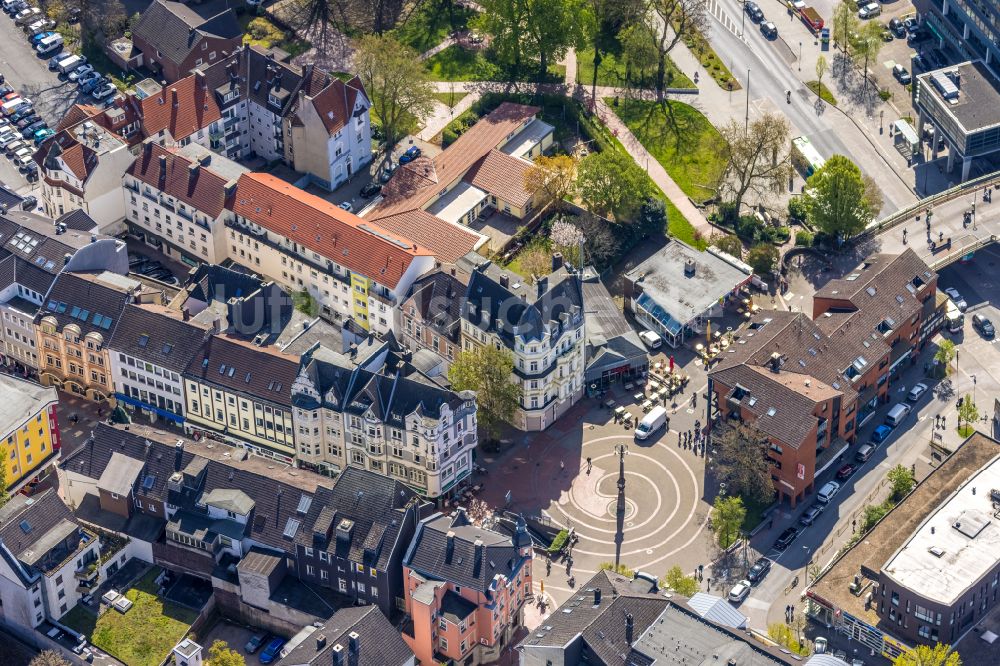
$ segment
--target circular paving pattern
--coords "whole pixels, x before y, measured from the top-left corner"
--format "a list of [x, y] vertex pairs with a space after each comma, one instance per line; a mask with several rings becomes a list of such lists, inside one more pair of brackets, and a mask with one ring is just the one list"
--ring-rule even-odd
[[623, 442], [629, 446], [625, 459], [626, 499], [624, 538], [621, 550], [622, 562], [634, 569], [649, 568], [658, 572], [668, 560], [692, 543], [705, 526], [707, 511], [701, 500], [701, 469], [688, 454], [662, 443], [639, 447], [629, 437], [607, 436], [583, 442], [583, 456], [592, 458], [593, 468], [589, 475], [584, 469], [573, 481], [571, 486], [546, 510], [555, 523], [574, 529], [580, 540], [573, 549], [574, 558], [585, 557], [589, 566], [614, 559], [617, 503], [618, 457], [615, 447]]

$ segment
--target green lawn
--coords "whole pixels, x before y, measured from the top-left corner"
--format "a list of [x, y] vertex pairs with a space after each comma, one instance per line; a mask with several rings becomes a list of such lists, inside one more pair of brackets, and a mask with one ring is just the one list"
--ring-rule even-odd
[[[599, 86], [624, 87], [626, 79], [626, 66], [618, 57], [616, 50], [610, 50], [602, 53], [602, 58], [598, 71], [597, 83]], [[592, 85], [594, 68], [594, 51], [592, 47], [577, 51], [577, 83], [586, 87]], [[666, 85], [670, 88], [695, 88], [695, 84], [668, 59], [666, 75]], [[631, 87], [653, 89], [655, 85], [655, 70], [630, 74], [631, 79], [630, 83]]]
[[[537, 70], [528, 68], [523, 69], [515, 79], [490, 59], [485, 51], [467, 49], [458, 45], [452, 45], [424, 61], [429, 78], [433, 81], [507, 81], [511, 80], [532, 81], [536, 80]], [[565, 67], [561, 65], [550, 65], [546, 82], [563, 82], [565, 75]]]
[[99, 618], [79, 604], [62, 618], [61, 622], [87, 636], [90, 642], [130, 666], [158, 666], [173, 647], [185, 634], [197, 616], [196, 612], [162, 600], [156, 596], [156, 586], [154, 582], [161, 570], [155, 567], [130, 589], [125, 594], [135, 604], [127, 613], [123, 614], [113, 609], [106, 611]]
[[822, 100], [832, 105], [836, 106], [837, 102], [836, 98], [826, 85], [816, 81], [807, 81], [807, 86], [812, 93], [817, 95], [817, 89]]
[[475, 15], [475, 11], [453, 2], [449, 4], [451, 11], [442, 7], [443, 2], [428, 1], [421, 3], [416, 11], [406, 18], [405, 22], [396, 27], [391, 34], [398, 41], [411, 47], [419, 53], [423, 53], [439, 44], [453, 32], [465, 29], [470, 18]]
[[694, 201], [703, 202], [715, 196], [715, 188], [726, 166], [722, 136], [701, 113], [689, 105], [674, 101], [664, 104], [652, 101], [629, 101], [612, 108], [650, 153], [656, 158], [679, 187]]
[[452, 92], [443, 92], [433, 93], [436, 99], [450, 108], [454, 108], [468, 93], [458, 91]]
[[243, 13], [238, 20], [244, 32], [243, 44], [260, 46], [264, 48], [276, 47], [287, 52], [293, 57], [305, 52], [311, 47], [308, 41], [298, 39], [293, 35], [289, 35], [266, 18], [262, 16], [255, 16], [250, 13]]

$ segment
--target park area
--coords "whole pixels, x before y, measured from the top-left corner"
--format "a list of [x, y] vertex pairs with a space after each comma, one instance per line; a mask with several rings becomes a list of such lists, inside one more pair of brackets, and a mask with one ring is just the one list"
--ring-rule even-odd
[[157, 586], [155, 580], [162, 570], [155, 566], [124, 593], [134, 605], [124, 614], [112, 608], [105, 608], [99, 617], [90, 609], [81, 604], [72, 609], [60, 622], [85, 635], [92, 644], [130, 666], [158, 666], [177, 642], [181, 640], [197, 617], [197, 612], [164, 600], [157, 596]]

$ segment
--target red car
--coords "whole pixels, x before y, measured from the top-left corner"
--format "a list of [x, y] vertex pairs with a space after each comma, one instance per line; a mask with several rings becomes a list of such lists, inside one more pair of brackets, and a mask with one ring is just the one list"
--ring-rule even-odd
[[857, 469], [855, 465], [848, 463], [841, 467], [836, 474], [836, 478], [839, 480], [845, 480], [849, 478]]

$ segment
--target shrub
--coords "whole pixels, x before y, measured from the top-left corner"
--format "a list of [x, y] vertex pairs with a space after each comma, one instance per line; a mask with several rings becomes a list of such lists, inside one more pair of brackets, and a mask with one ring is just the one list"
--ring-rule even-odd
[[790, 237], [790, 229], [786, 226], [781, 226], [770, 229], [770, 234], [772, 242], [783, 243], [787, 242]]
[[813, 243], [813, 234], [804, 230], [796, 231], [795, 240], [795, 245], [802, 247], [811, 247]]
[[569, 531], [564, 529], [557, 533], [548, 549], [549, 553], [553, 554], [561, 552], [566, 545], [569, 538]]
[[791, 219], [801, 222], [807, 220], [808, 208], [806, 200], [801, 196], [793, 196], [788, 203], [788, 212]]
[[883, 89], [879, 91], [879, 96], [882, 101], [888, 101], [892, 96], [891, 91], [887, 89]]

